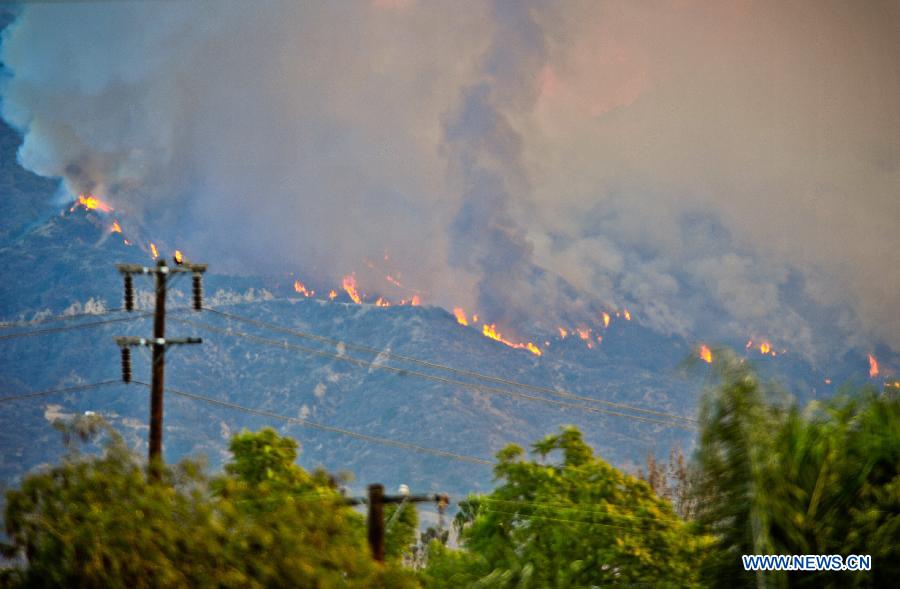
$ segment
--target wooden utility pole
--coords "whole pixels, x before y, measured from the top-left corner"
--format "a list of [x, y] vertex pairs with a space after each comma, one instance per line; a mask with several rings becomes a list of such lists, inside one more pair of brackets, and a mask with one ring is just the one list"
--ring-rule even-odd
[[368, 514], [367, 523], [368, 539], [372, 553], [373, 559], [379, 562], [383, 562], [385, 558], [385, 537], [384, 514], [384, 488], [382, 484], [373, 484], [368, 486]]
[[442, 515], [444, 509], [449, 503], [449, 497], [445, 494], [435, 494], [413, 495], [406, 494], [394, 495], [384, 495], [384, 488], [382, 484], [375, 483], [368, 486], [368, 499], [348, 499], [347, 503], [354, 505], [368, 503], [367, 531], [368, 539], [373, 559], [379, 562], [384, 562], [385, 556], [385, 537], [384, 504], [401, 504], [399, 508], [408, 503], [437, 502]]
[[137, 265], [119, 264], [118, 269], [124, 275], [125, 293], [125, 310], [130, 311], [134, 310], [133, 274], [153, 274], [155, 278], [155, 301], [153, 339], [133, 337], [117, 337], [116, 342], [122, 349], [122, 380], [127, 383], [131, 381], [130, 346], [149, 346], [152, 350], [151, 385], [148, 455], [151, 477], [159, 478], [162, 459], [163, 415], [165, 356], [167, 347], [173, 345], [202, 343], [201, 338], [188, 338], [166, 339], [165, 334], [166, 300], [169, 275], [177, 273], [193, 273], [193, 308], [197, 311], [202, 310], [202, 295], [201, 276], [207, 269], [207, 265], [186, 263], [180, 258], [176, 256], [176, 266], [170, 268], [162, 258], [154, 268]]
[[155, 273], [156, 289], [152, 352], [151, 405], [149, 431], [149, 461], [152, 469], [161, 464], [164, 381], [165, 357], [165, 308], [167, 289], [168, 268], [164, 259], [160, 259]]

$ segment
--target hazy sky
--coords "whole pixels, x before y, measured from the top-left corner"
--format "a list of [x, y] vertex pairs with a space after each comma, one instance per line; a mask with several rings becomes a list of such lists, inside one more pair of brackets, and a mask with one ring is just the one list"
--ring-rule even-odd
[[4, 36], [1, 57], [9, 72], [2, 89], [3, 116], [25, 134], [19, 160], [38, 174], [64, 177], [70, 191], [95, 190], [127, 214], [154, 224], [171, 223], [166, 236], [208, 261], [234, 270], [299, 271], [325, 280], [355, 271], [362, 284], [374, 284], [388, 269], [425, 294], [426, 302], [476, 309], [514, 330], [527, 318], [552, 323], [595, 317], [601, 306], [630, 307], [641, 322], [694, 337], [766, 337], [809, 355], [828, 355], [848, 344], [868, 349], [880, 342], [900, 348], [900, 2], [732, 2], [677, 0], [638, 2], [433, 2], [378, 0], [371, 2], [116, 2], [27, 5]]

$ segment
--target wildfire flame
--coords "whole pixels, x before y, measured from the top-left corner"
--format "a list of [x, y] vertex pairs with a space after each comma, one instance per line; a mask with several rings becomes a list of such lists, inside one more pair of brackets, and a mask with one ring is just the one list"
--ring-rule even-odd
[[342, 288], [348, 295], [356, 304], [361, 304], [361, 298], [357, 291], [356, 280], [353, 275], [349, 275], [344, 277], [342, 281]]
[[765, 354], [763, 355], [769, 354], [769, 353], [771, 349], [769, 342], [764, 342], [760, 343], [759, 348], [760, 353]]
[[630, 312], [626, 309], [624, 309], [623, 314], [624, 314], [624, 318], [628, 321], [631, 321], [631, 316]]
[[330, 290], [328, 294], [328, 298], [333, 301], [337, 296], [337, 292], [333, 289], [331, 290]]
[[375, 301], [375, 305], [378, 307], [387, 307], [391, 306], [390, 302], [386, 300], [382, 297], [377, 297], [379, 298]]
[[484, 336], [502, 343], [510, 347], [517, 349], [525, 349], [538, 356], [542, 356], [542, 351], [535, 345], [531, 342], [523, 343], [516, 343], [503, 338], [501, 334], [497, 331], [495, 324], [484, 324], [483, 326], [482, 333]]
[[590, 338], [590, 329], [584, 328], [576, 328], [576, 332], [579, 338], [586, 341]]
[[562, 327], [558, 328], [560, 336], [560, 337], [564, 339], [568, 336], [568, 330]]
[[151, 242], [150, 245], [151, 255], [154, 260], [158, 258], [159, 256], [158, 250], [156, 245], [155, 244]]
[[413, 295], [411, 302], [412, 307], [413, 306], [419, 306], [420, 304], [420, 299], [419, 295], [415, 294], [417, 295]]
[[182, 252], [180, 250], [176, 250], [173, 257], [175, 262], [179, 265], [183, 264], [184, 260]]
[[603, 312], [602, 315], [602, 319], [604, 328], [608, 328], [611, 319], [609, 314], [607, 312]]
[[712, 363], [712, 354], [710, 349], [705, 345], [701, 344], [699, 351], [699, 355], [700, 359], [707, 363]]
[[306, 297], [310, 297], [314, 294], [312, 291], [308, 290], [306, 286], [299, 280], [295, 280], [293, 287], [296, 292]]
[[113, 221], [113, 223], [110, 228], [110, 232], [113, 233], [117, 233], [121, 234], [122, 230], [120, 225], [117, 221]]
[[469, 326], [468, 320], [465, 313], [463, 309], [459, 307], [455, 307], [453, 310], [453, 313], [458, 323], [464, 326]]
[[78, 206], [82, 206], [87, 210], [98, 210], [105, 213], [111, 212], [115, 209], [92, 194], [79, 194], [73, 206], [70, 208], [70, 212], [75, 210]]
[[868, 354], [869, 368], [869, 374], [870, 378], [876, 378], [879, 374], [879, 366], [876, 358], [872, 354]]

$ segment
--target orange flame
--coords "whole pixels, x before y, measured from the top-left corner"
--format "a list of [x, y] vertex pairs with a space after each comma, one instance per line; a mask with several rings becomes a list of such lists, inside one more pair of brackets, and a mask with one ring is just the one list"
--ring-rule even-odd
[[561, 338], [565, 339], [568, 335], [568, 330], [562, 327], [558, 327], [559, 333]]
[[110, 232], [113, 233], [122, 233], [122, 230], [120, 224], [116, 221], [114, 219], [113, 223], [110, 228]]
[[180, 250], [176, 250], [174, 253], [174, 261], [179, 265], [183, 264], [184, 261], [182, 252]]
[[413, 295], [411, 302], [412, 307], [413, 306], [419, 306], [420, 304], [420, 297], [416, 294], [417, 295]]
[[70, 211], [74, 211], [78, 206], [82, 206], [87, 210], [98, 210], [107, 214], [115, 209], [95, 196], [91, 195], [79, 194], [74, 204], [70, 209]]
[[337, 296], [337, 295], [336, 291], [332, 289], [329, 293], [328, 296], [330, 300], [334, 300]]
[[465, 313], [463, 309], [459, 307], [453, 308], [453, 313], [458, 323], [462, 325], [467, 326], [468, 324], [468, 320]]
[[293, 287], [296, 292], [305, 296], [308, 297], [312, 296], [313, 292], [309, 291], [305, 285], [299, 280], [295, 280]]
[[701, 344], [699, 351], [699, 355], [700, 359], [707, 363], [712, 363], [712, 354], [710, 349], [705, 345]]
[[531, 342], [524, 343], [517, 343], [504, 339], [501, 334], [497, 330], [495, 324], [484, 324], [483, 327], [482, 332], [484, 336], [516, 349], [526, 349], [533, 354], [540, 356], [542, 355], [542, 351], [535, 345]]
[[623, 314], [624, 314], [624, 318], [628, 321], [631, 321], [631, 316], [630, 312], [626, 309], [624, 309]]
[[876, 359], [872, 354], [868, 354], [869, 368], [869, 375], [872, 379], [879, 375], [879, 367], [878, 363]]
[[348, 295], [356, 304], [361, 304], [361, 298], [358, 293], [357, 290], [355, 277], [353, 275], [349, 275], [344, 277], [342, 281], [342, 288]]
[[150, 244], [150, 248], [152, 257], [155, 261], [159, 256], [158, 250], [156, 245], [155, 244], [151, 242]]
[[759, 344], [759, 352], [765, 355], [767, 354], [771, 351], [771, 347], [769, 343], [770, 342], [765, 341]]
[[386, 300], [382, 297], [377, 297], [379, 298], [375, 301], [375, 305], [378, 307], [388, 307], [390, 306], [390, 302]]
[[478, 323], [479, 321], [478, 316], [477, 314], [473, 314], [472, 320], [473, 324]]
[[588, 340], [590, 336], [590, 329], [582, 328], [576, 328], [576, 334], [577, 332], [579, 338], [583, 340]]
[[602, 319], [604, 327], [604, 328], [608, 328], [608, 327], [610, 323], [610, 316], [607, 312], [603, 312], [602, 315]]

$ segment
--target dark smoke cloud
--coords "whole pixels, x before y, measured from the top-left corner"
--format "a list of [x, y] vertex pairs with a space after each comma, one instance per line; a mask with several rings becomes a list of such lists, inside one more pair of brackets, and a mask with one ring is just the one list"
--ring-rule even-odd
[[662, 330], [702, 337], [767, 337], [812, 356], [884, 342], [900, 350], [900, 101], [900, 19], [896, 3], [659, 1], [646, 3], [584, 1], [466, 3], [382, 0], [356, 3], [244, 2], [58, 4], [25, 6], [3, 38], [3, 116], [24, 133], [20, 162], [41, 175], [62, 177], [69, 192], [95, 191], [221, 268], [244, 272], [296, 270], [333, 281], [354, 270], [364, 286], [390, 270], [426, 294], [426, 301], [477, 309], [512, 329], [538, 317], [547, 323], [593, 316], [603, 307], [630, 307], [639, 320]]

